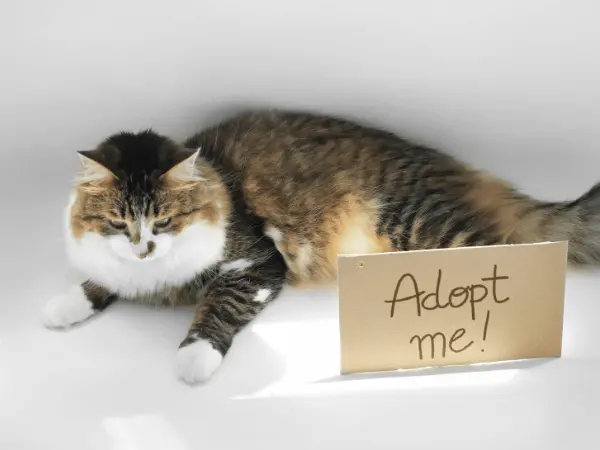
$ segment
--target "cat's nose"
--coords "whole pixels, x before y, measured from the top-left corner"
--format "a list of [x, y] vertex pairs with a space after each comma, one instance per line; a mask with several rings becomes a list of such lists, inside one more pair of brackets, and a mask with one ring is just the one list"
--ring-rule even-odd
[[140, 253], [136, 253], [138, 257], [138, 258], [143, 259], [151, 255], [155, 249], [156, 245], [153, 241], [149, 241], [148, 243], [147, 241], [147, 246], [146, 250]]

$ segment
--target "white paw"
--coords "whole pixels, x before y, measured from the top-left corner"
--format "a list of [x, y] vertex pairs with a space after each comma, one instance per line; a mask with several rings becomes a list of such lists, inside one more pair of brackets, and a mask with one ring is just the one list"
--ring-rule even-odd
[[94, 314], [92, 305], [87, 298], [82, 287], [77, 285], [69, 290], [66, 294], [56, 296], [46, 303], [43, 313], [43, 322], [46, 327], [53, 328], [63, 328], [84, 320]]
[[201, 339], [178, 350], [177, 357], [177, 368], [178, 376], [190, 384], [207, 381], [221, 364], [223, 357], [206, 339]]

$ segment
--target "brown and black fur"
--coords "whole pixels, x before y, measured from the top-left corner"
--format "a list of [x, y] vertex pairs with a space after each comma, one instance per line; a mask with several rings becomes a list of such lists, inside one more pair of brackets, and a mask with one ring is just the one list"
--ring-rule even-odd
[[[562, 203], [539, 202], [515, 190], [502, 181], [467, 166], [444, 153], [411, 143], [392, 134], [335, 118], [288, 112], [246, 113], [186, 140], [186, 147], [201, 147], [201, 155], [212, 165], [238, 179], [238, 186], [251, 212], [264, 220], [267, 228], [274, 227], [282, 232], [282, 240], [276, 244], [285, 257], [295, 282], [320, 282], [335, 279], [337, 254], [393, 251], [560, 240], [570, 240], [569, 261], [581, 264], [597, 264], [600, 259], [600, 186], [595, 187], [577, 201]], [[306, 264], [298, 264], [298, 247], [309, 245], [314, 254]]]
[[[141, 146], [135, 153], [140, 160], [121, 176], [127, 179], [148, 153], [170, 155], [159, 171], [159, 158], [146, 169], [146, 175], [152, 173], [151, 202], [157, 216], [162, 216], [161, 199], [168, 198], [174, 225], [185, 226], [184, 219], [222, 221], [227, 227], [227, 242], [225, 256], [222, 262], [200, 274], [184, 286], [157, 292], [148, 301], [171, 304], [193, 303], [198, 305], [194, 321], [182, 347], [205, 337], [223, 354], [227, 352], [236, 333], [259, 313], [268, 302], [252, 301], [259, 289], [270, 289], [269, 301], [276, 297], [285, 284], [321, 284], [335, 282], [337, 271], [337, 255], [343, 253], [367, 253], [562, 240], [570, 240], [569, 260], [573, 263], [590, 265], [600, 263], [600, 187], [596, 186], [578, 200], [561, 203], [540, 202], [516, 191], [502, 181], [467, 166], [444, 153], [411, 143], [393, 134], [340, 119], [303, 113], [267, 111], [242, 114], [190, 137], [181, 146], [148, 131], [149, 136], [127, 134], [130, 143], [110, 141], [112, 147]], [[193, 153], [200, 148], [196, 166], [206, 179], [193, 183], [169, 182], [168, 169]], [[246, 257], [255, 262], [249, 269], [232, 273], [219, 274], [219, 264]], [[74, 215], [74, 230], [92, 226], [95, 213]], [[88, 290], [105, 299], [115, 300], [110, 293], [88, 286]], [[88, 155], [102, 164], [111, 166], [99, 156], [107, 151], [100, 148], [97, 154]], [[125, 221], [128, 216], [115, 206], [108, 209]], [[88, 200], [92, 206], [98, 200], [92, 190]], [[108, 189], [130, 190], [113, 184]]]

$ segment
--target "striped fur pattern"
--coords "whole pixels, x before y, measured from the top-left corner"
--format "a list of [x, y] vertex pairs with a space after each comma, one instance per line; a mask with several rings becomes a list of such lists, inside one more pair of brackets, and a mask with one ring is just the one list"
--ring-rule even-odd
[[[67, 236], [70, 259], [90, 277], [71, 297], [51, 301], [48, 323], [70, 325], [69, 315], [59, 311], [59, 304], [74, 305], [84, 297], [99, 312], [118, 299], [169, 305], [194, 304], [197, 310], [188, 333], [180, 345], [180, 376], [190, 383], [209, 379], [239, 332], [287, 285], [325, 284], [336, 281], [338, 253], [366, 253], [559, 240], [570, 240], [569, 261], [587, 265], [600, 262], [600, 186], [596, 186], [576, 201], [560, 203], [541, 202], [515, 190], [501, 180], [472, 168], [442, 152], [411, 143], [391, 133], [341, 119], [296, 112], [266, 111], [241, 114], [204, 130], [179, 144], [152, 131], [114, 134], [92, 151], [82, 153], [83, 169], [67, 212]], [[79, 307], [71, 317], [89, 317], [89, 308]]]
[[241, 188], [252, 211], [266, 221], [266, 233], [272, 237], [288, 263], [292, 282], [321, 282], [335, 279], [337, 254], [536, 242], [552, 240], [570, 240], [570, 262], [580, 264], [597, 264], [600, 259], [600, 189], [597, 185], [578, 200], [563, 203], [541, 202], [517, 191], [503, 181], [469, 166], [440, 151], [413, 144], [393, 134], [336, 118], [286, 112], [246, 113], [187, 139], [186, 147], [202, 147], [202, 155], [210, 165], [222, 166], [241, 180]]

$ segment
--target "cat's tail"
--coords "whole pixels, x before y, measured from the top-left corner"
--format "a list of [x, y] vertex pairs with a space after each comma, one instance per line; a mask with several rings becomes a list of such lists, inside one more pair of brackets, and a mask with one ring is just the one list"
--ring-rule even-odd
[[493, 207], [496, 211], [488, 210], [496, 219], [495, 221], [501, 231], [504, 243], [526, 243], [556, 241], [569, 241], [568, 259], [570, 263], [578, 265], [600, 265], [600, 182], [576, 200], [565, 202], [541, 202], [516, 192], [500, 181], [485, 177], [480, 177], [477, 184], [484, 187], [483, 193], [489, 194], [484, 202], [479, 194], [479, 206]]
[[537, 230], [539, 240], [543, 239], [548, 241], [569, 240], [568, 258], [571, 263], [583, 265], [600, 265], [600, 183], [598, 183], [576, 200], [570, 202], [548, 203], [538, 202], [536, 206], [539, 210], [539, 216]]

